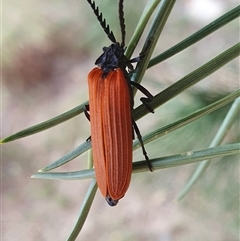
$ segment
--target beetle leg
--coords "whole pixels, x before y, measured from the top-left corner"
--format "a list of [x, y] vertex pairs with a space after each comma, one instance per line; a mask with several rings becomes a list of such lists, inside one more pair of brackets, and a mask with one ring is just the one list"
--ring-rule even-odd
[[150, 171], [153, 171], [153, 168], [149, 160], [149, 158], [145, 149], [141, 134], [139, 129], [135, 121], [133, 121], [133, 126], [135, 130], [136, 134], [141, 146], [143, 154], [145, 157], [145, 159], [147, 163], [147, 165]]
[[87, 119], [90, 121], [90, 114], [88, 113], [89, 109], [89, 104], [87, 105], [85, 105], [84, 109], [84, 113]]
[[[84, 113], [87, 119], [90, 121], [90, 114], [88, 113], [89, 109], [89, 105], [85, 105], [84, 109]], [[86, 139], [86, 143], [87, 142], [91, 141], [91, 136], [90, 136]]]
[[138, 83], [131, 81], [130, 84], [137, 88], [139, 90], [144, 94], [147, 96], [145, 97], [140, 98], [140, 99], [144, 105], [145, 105], [149, 112], [154, 113], [154, 111], [149, 104], [150, 104], [153, 98], [153, 95], [144, 87]]

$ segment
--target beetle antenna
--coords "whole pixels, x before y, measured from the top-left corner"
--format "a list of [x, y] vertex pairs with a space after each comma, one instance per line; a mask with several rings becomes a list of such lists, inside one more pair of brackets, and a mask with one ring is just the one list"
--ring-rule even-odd
[[106, 20], [103, 18], [102, 13], [99, 13], [99, 9], [100, 8], [96, 7], [95, 2], [91, 0], [87, 0], [87, 1], [90, 5], [93, 11], [102, 27], [104, 31], [107, 35], [110, 40], [114, 43], [116, 43], [116, 41], [115, 37], [108, 24], [106, 24]]
[[124, 15], [123, 6], [123, 0], [119, 0], [119, 17], [121, 32], [122, 37], [122, 41], [121, 46], [124, 47], [125, 45], [125, 34], [126, 36], [125, 23]]

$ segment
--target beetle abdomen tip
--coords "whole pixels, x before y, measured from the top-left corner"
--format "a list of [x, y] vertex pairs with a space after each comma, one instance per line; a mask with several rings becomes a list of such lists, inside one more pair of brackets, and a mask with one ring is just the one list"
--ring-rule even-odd
[[109, 196], [108, 196], [105, 198], [107, 202], [110, 206], [116, 206], [118, 204], [118, 200], [114, 200]]

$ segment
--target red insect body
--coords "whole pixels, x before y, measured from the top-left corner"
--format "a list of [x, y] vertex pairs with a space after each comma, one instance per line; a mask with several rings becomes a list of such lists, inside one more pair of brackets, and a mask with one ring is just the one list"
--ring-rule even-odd
[[129, 187], [132, 171], [132, 140], [133, 134], [132, 130], [131, 99], [130, 88], [122, 70], [118, 68], [109, 72], [104, 79], [103, 70], [99, 68], [95, 68], [88, 74], [89, 95], [89, 99], [91, 131], [91, 137], [95, 172], [98, 185], [102, 194], [107, 200], [109, 204], [116, 205], [118, 200], [123, 197]]
[[92, 69], [88, 76], [89, 92], [89, 99], [90, 117], [86, 107], [85, 113], [91, 124], [91, 138], [95, 171], [97, 181], [99, 188], [109, 205], [115, 206], [118, 202], [125, 194], [129, 186], [132, 172], [132, 150], [133, 128], [134, 128], [142, 148], [148, 167], [152, 172], [152, 167], [143, 144], [140, 132], [136, 124], [132, 119], [133, 100], [131, 84], [142, 91], [148, 98], [140, 98], [150, 112], [154, 111], [147, 105], [153, 96], [142, 86], [128, 79], [127, 67], [129, 71], [133, 71], [132, 63], [140, 61], [140, 57], [130, 60], [124, 55], [125, 49], [125, 28], [123, 6], [123, 0], [119, 0], [119, 17], [122, 36], [122, 43], [117, 42], [113, 34], [98, 8], [93, 0], [87, 0], [106, 34], [112, 43], [109, 47], [104, 47], [103, 52], [94, 63], [100, 67]]

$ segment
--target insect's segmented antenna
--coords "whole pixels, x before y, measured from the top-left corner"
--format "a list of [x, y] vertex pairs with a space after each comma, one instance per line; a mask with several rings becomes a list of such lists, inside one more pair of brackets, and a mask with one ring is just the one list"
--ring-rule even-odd
[[114, 43], [116, 43], [116, 40], [114, 35], [112, 31], [110, 31], [110, 28], [108, 24], [106, 24], [106, 20], [102, 18], [102, 13], [99, 13], [99, 9], [100, 8], [96, 7], [95, 2], [91, 0], [87, 0], [87, 1], [90, 5], [93, 10], [93, 11], [101, 25], [104, 31], [107, 35], [110, 40]]
[[123, 0], [119, 0], [119, 17], [121, 32], [122, 37], [122, 41], [121, 46], [124, 47], [125, 45], [125, 34], [126, 36], [125, 23], [124, 15], [123, 6]]

